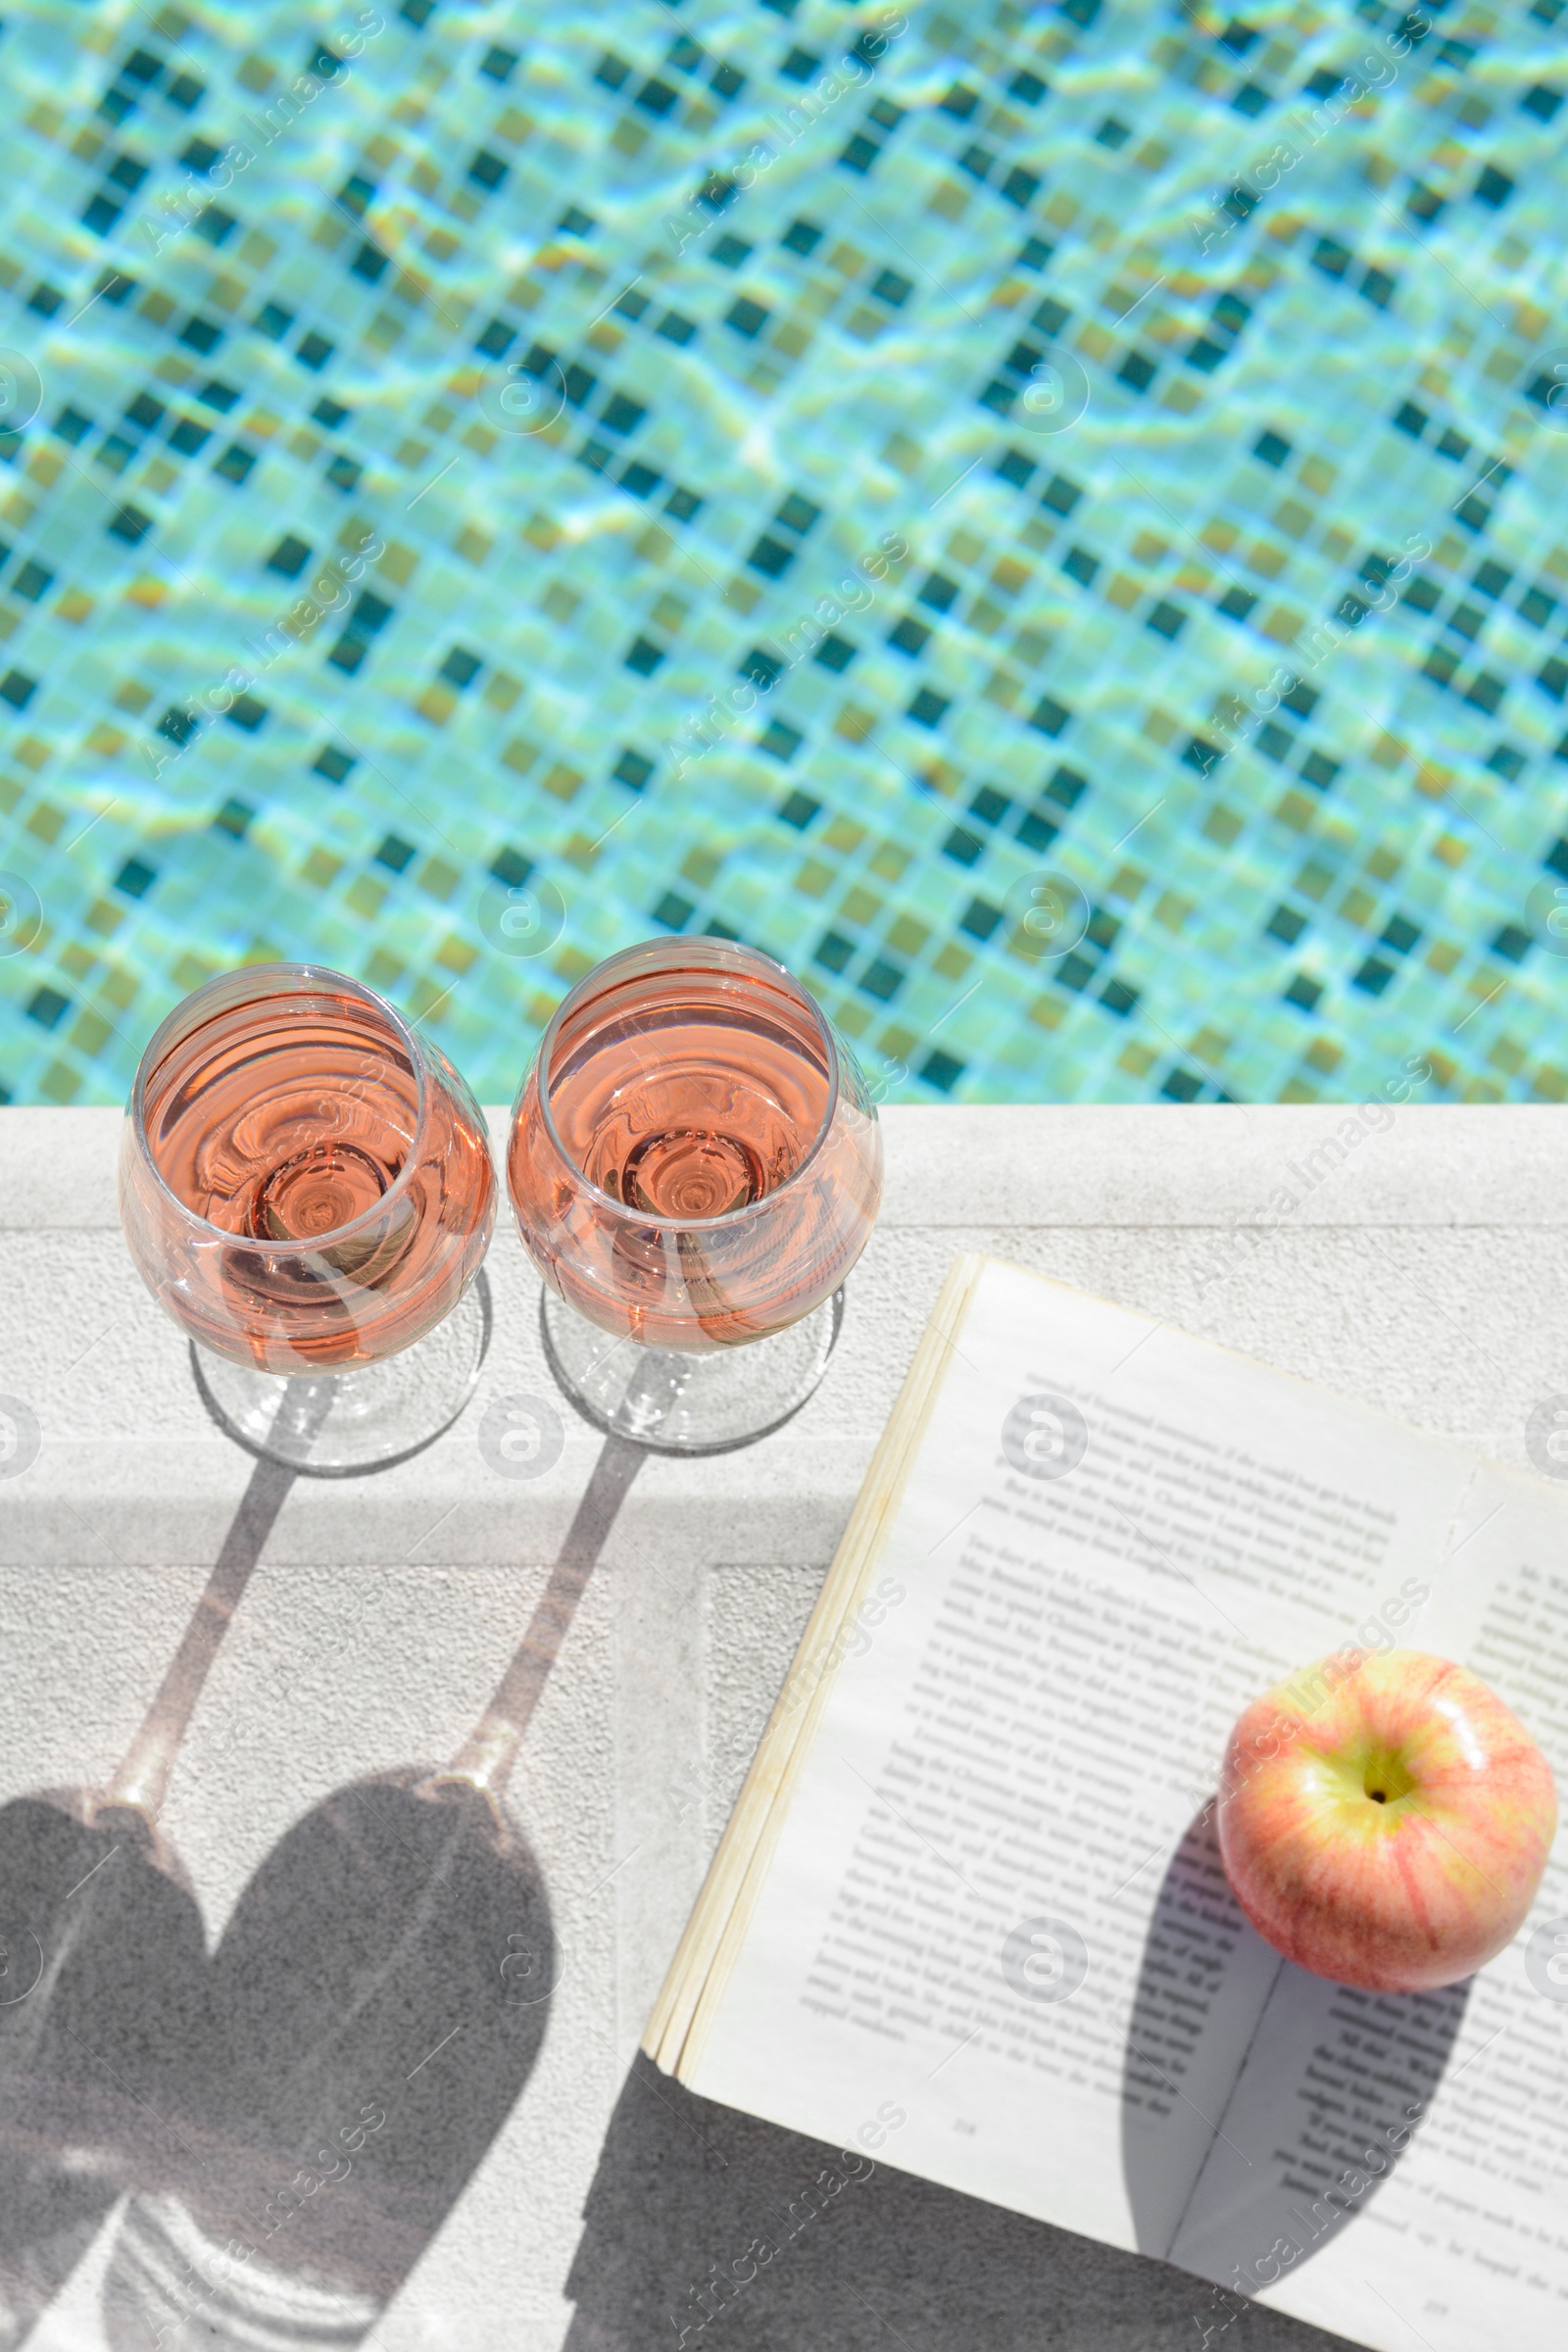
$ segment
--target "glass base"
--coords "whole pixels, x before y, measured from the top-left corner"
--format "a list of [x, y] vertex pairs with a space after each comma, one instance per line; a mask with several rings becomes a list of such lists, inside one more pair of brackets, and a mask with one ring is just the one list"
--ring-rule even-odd
[[451, 1313], [434, 1331], [393, 1356], [361, 1367], [283, 1376], [240, 1365], [193, 1342], [190, 1349], [197, 1386], [208, 1411], [226, 1433], [252, 1453], [312, 1476], [352, 1476], [388, 1467], [423, 1449], [457, 1419], [473, 1392], [490, 1340], [492, 1318], [489, 1286], [482, 1270]]
[[657, 1348], [614, 1337], [582, 1316], [547, 1285], [540, 1304], [545, 1352], [558, 1382], [576, 1409], [598, 1429], [659, 1451], [685, 1454], [714, 1453], [743, 1446], [781, 1427], [817, 1388], [837, 1340], [843, 1317], [843, 1290], [783, 1332], [745, 1345], [695, 1351]]

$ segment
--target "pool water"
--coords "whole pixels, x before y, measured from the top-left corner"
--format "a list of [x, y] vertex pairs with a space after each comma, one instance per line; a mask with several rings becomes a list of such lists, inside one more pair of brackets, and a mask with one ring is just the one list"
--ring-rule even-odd
[[1563, 1100], [1568, 1076], [1558, 1022], [1568, 965], [1568, 321], [1555, 305], [1568, 188], [1564, 0], [1470, 7], [1034, 7], [648, 6], [100, 9], [45, 0], [0, 35], [9, 169], [0, 197], [0, 1092], [17, 1102], [122, 1101], [143, 1044], [180, 995], [238, 960], [312, 959], [360, 975], [420, 1020], [487, 1100], [508, 1099], [563, 991], [604, 955], [661, 930], [738, 936], [804, 974], [889, 1100]]

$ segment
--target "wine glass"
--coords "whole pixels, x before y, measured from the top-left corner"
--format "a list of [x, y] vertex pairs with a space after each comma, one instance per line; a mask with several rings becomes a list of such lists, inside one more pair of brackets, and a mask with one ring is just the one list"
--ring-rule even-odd
[[881, 1196], [881, 1143], [874, 1107], [856, 1060], [803, 986], [772, 958], [735, 943], [704, 937], [644, 943], [602, 961], [564, 999], [547, 1029], [514, 1107], [508, 1161], [509, 1186], [523, 1244], [546, 1280], [542, 1310], [546, 1353], [565, 1394], [596, 1426], [669, 1452], [707, 1453], [746, 1443], [784, 1422], [818, 1385], [841, 1325], [843, 1281], [867, 1243]]
[[[489, 1337], [488, 1292], [478, 1271], [494, 1225], [496, 1185], [481, 1112], [457, 1070], [383, 1000], [347, 976], [310, 965], [274, 964], [220, 975], [182, 1001], [151, 1040], [136, 1076], [122, 1141], [119, 1200], [129, 1252], [159, 1303], [190, 1337], [197, 1383], [212, 1413], [250, 1451], [321, 1475], [350, 1475], [407, 1457], [452, 1422], [471, 1394]], [[317, 1410], [302, 1410], [300, 1381], [311, 1384]]]

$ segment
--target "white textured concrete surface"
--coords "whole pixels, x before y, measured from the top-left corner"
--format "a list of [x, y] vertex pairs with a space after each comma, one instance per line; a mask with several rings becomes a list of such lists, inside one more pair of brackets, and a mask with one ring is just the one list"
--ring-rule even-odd
[[[466, 2196], [374, 2334], [383, 2351], [631, 2352], [676, 2342], [666, 2291], [641, 2296], [629, 2214], [685, 2160], [698, 2165], [682, 2208], [702, 2255], [703, 2170], [768, 2169], [787, 2137], [676, 2101], [666, 2125], [628, 2070], [642, 2024], [946, 1265], [962, 1247], [1004, 1254], [1521, 1464], [1528, 1412], [1568, 1379], [1568, 1109], [1409, 1107], [1360, 1120], [1344, 1110], [1215, 1107], [891, 1110], [887, 1210], [853, 1283], [841, 1348], [821, 1392], [788, 1429], [751, 1449], [699, 1464], [650, 1459], [634, 1481], [531, 1731], [513, 1792], [544, 1868], [565, 1959], [541, 2063]], [[143, 1293], [119, 1237], [114, 1196], [117, 1112], [0, 1111], [0, 1392], [24, 1399], [43, 1430], [38, 1460], [0, 1487], [0, 1796], [106, 1776], [149, 1700], [227, 1529], [252, 1466], [209, 1422], [191, 1385], [183, 1341]], [[536, 1484], [503, 1482], [484, 1467], [473, 1435], [486, 1403], [512, 1392], [554, 1393], [537, 1346], [537, 1281], [505, 1223], [489, 1259], [497, 1327], [477, 1396], [456, 1428], [416, 1461], [372, 1479], [294, 1484], [203, 1695], [164, 1817], [216, 1936], [256, 1867], [290, 1824], [332, 1789], [375, 1768], [447, 1756], [468, 1729], [520, 1635], [601, 1446], [569, 1412], [562, 1460]], [[885, 2176], [710, 2334], [787, 2352], [894, 2340], [858, 2302], [888, 2311], [916, 2352], [1052, 2344], [1113, 2352], [1193, 2340], [1201, 2291], [1172, 2275]], [[102, 2347], [95, 2288], [109, 2229], [32, 2340], [40, 2352]], [[1329, 2341], [1255, 2312], [1232, 2339], [1255, 2348]], [[667, 2144], [626, 2120], [641, 2097]], [[910, 2303], [922, 2261], [941, 2266]]]

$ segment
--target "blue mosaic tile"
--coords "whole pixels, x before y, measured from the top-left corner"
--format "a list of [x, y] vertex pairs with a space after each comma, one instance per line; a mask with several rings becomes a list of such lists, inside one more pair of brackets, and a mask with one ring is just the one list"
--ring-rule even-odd
[[1557, 309], [1566, 198], [1562, 5], [1154, 7], [846, 8], [825, 0], [537, 13], [410, 0], [401, 8], [81, 11], [46, 1], [0, 34], [8, 158], [0, 250], [0, 1089], [13, 1101], [120, 1101], [152, 1026], [209, 971], [243, 958], [307, 957], [356, 971], [419, 1018], [488, 1099], [507, 1099], [562, 991], [603, 955], [660, 929], [743, 938], [801, 969], [895, 1099], [1302, 1100], [1366, 1097], [1423, 1064], [1422, 1100], [1568, 1098], [1558, 1025], [1568, 937], [1568, 333]]

